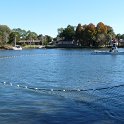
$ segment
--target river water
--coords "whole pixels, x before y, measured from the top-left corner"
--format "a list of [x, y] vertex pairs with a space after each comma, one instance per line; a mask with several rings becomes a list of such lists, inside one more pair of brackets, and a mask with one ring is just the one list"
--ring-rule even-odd
[[[64, 124], [62, 123], [69, 124], [118, 124], [116, 123], [123, 124], [124, 122], [124, 55], [92, 55], [92, 49], [32, 49], [34, 50], [11, 51], [0, 50], [0, 124]], [[122, 48], [118, 50], [124, 51]]]

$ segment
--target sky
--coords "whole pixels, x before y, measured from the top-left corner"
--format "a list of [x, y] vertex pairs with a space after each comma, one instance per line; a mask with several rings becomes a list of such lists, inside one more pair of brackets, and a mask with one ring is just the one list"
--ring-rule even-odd
[[68, 24], [69, 25], [77, 26], [80, 22], [82, 25], [92, 23], [96, 25], [100, 22], [102, 22], [106, 25], [113, 27], [114, 31], [116, 34], [121, 33], [119, 34], [124, 34], [124, 14], [123, 16], [124, 8], [124, 0], [0, 0], [0, 25], [6, 25], [10, 27], [11, 29], [16, 28], [20, 28], [26, 30], [30, 30], [37, 33], [38, 34], [49, 35], [53, 37], [56, 37], [58, 28], [66, 28]]

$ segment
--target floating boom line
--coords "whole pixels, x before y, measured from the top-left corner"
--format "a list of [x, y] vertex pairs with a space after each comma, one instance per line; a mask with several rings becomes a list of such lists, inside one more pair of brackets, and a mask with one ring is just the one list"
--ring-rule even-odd
[[24, 85], [17, 84], [8, 82], [0, 82], [0, 84], [4, 86], [8, 86], [16, 88], [18, 88], [31, 91], [32, 92], [34, 92], [46, 95], [53, 95], [63, 97], [67, 99], [70, 99], [75, 101], [91, 103], [100, 103], [100, 101], [108, 100], [112, 100], [113, 99], [118, 98], [118, 100], [124, 98], [124, 92], [121, 93], [123, 94], [119, 94], [118, 88], [123, 88], [124, 86], [124, 84], [117, 85], [108, 87], [95, 88], [94, 90], [94, 88], [86, 89], [64, 89], [45, 88], [35, 87]]
[[55, 89], [51, 88], [53, 89], [44, 88], [40, 88], [28, 86], [25, 86], [17, 84], [5, 82], [0, 82], [0, 84], [2, 84], [8, 86], [13, 86], [27, 89], [36, 90], [49, 91], [55, 91], [68, 92], [79, 92], [83, 91], [81, 92], [90, 91], [98, 91], [103, 90], [116, 88], [120, 87], [124, 87], [124, 84], [123, 84], [112, 86], [97, 88], [93, 89], [95, 88], [85, 89]]
[[112, 54], [108, 52], [104, 53], [100, 53], [93, 52], [89, 53], [61, 53], [57, 54], [56, 52], [56, 54], [52, 53], [50, 54], [46, 53], [38, 54], [23, 54], [19, 55], [7, 56], [0, 56], [0, 59], [9, 59], [13, 58], [24, 57], [37, 56], [76, 56], [89, 55], [124, 55], [124, 52], [119, 52], [116, 54]]
[[24, 57], [37, 56], [57, 56], [61, 55], [62, 56], [66, 56], [79, 55], [79, 56], [82, 55], [84, 55], [79, 53], [75, 54], [70, 53], [66, 54], [68, 53], [64, 54], [66, 53], [54, 54], [55, 53], [51, 54], [43, 53], [41, 54], [24, 54], [20, 55], [6, 56], [0, 56], [0, 59], [8, 59], [13, 58]]

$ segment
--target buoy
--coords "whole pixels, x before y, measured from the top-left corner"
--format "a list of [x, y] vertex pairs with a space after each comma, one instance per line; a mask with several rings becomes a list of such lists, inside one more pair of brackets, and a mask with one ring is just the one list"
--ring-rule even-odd
[[80, 89], [77, 89], [77, 91], [80, 91]]
[[38, 88], [35, 88], [36, 91]]

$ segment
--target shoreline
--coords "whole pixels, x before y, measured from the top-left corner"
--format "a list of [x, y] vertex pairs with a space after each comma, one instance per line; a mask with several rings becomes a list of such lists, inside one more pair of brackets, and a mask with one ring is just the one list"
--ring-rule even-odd
[[[46, 46], [42, 48], [39, 48], [39, 45], [25, 45], [27, 46], [22, 46], [23, 49], [56, 49], [60, 48], [71, 49], [85, 49], [83, 48], [92, 49], [101, 49], [104, 48], [102, 49], [107, 48], [111, 48], [109, 47], [95, 47], [81, 46], [68, 47], [64, 47], [50, 46]], [[13, 50], [12, 47], [14, 46], [10, 45], [3, 45], [5, 46], [0, 46], [0, 50]], [[118, 48], [124, 48], [123, 46], [118, 46]]]

